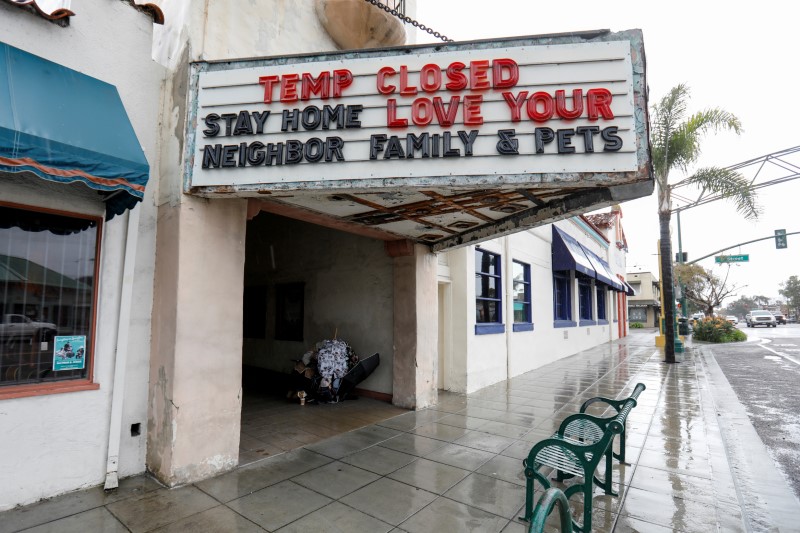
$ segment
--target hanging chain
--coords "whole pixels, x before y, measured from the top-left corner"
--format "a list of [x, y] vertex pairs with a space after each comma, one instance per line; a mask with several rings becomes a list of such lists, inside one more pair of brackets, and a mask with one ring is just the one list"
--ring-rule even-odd
[[430, 28], [407, 16], [403, 13], [382, 3], [378, 0], [364, 0], [367, 2], [377, 7], [398, 18], [405, 23], [410, 24], [445, 42], [453, 42], [453, 40]]

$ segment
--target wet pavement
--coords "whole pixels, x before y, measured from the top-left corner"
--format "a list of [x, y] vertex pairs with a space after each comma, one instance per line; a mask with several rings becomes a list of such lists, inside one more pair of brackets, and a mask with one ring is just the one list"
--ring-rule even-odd
[[798, 443], [800, 430], [800, 371], [800, 325], [782, 325], [775, 329], [743, 329], [748, 335], [748, 342], [722, 345], [707, 345], [701, 348], [711, 350], [717, 363], [745, 409], [749, 419], [774, 460], [779, 466], [787, 482], [792, 486], [795, 496], [800, 497], [800, 447]]
[[[799, 531], [800, 504], [774, 465], [715, 360], [712, 350], [691, 346], [680, 364], [665, 365], [662, 352], [655, 348], [653, 330], [634, 331], [628, 338], [588, 350], [469, 395], [443, 393], [434, 408], [410, 412], [245, 465], [231, 472], [188, 486], [167, 490], [145, 475], [122, 481], [118, 490], [105, 494], [99, 486], [0, 514], [0, 532], [21, 531], [172, 531], [422, 532], [439, 531], [524, 532], [527, 527], [517, 520], [524, 506], [525, 486], [521, 462], [535, 442], [551, 434], [563, 418], [578, 411], [582, 401], [595, 396], [627, 397], [639, 381], [648, 386], [628, 418], [627, 465], [614, 464], [615, 497], [596, 490], [593, 499], [594, 531], [619, 532]], [[572, 507], [579, 520], [582, 506], [578, 500]]]

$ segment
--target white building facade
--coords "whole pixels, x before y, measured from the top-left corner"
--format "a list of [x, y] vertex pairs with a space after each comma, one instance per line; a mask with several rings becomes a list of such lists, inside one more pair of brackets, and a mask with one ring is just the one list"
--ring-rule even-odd
[[[87, 99], [77, 121], [90, 121], [100, 144], [125, 129], [129, 144], [115, 143], [105, 152], [90, 152], [77, 134], [48, 141], [66, 146], [61, 167], [25, 157], [13, 139], [29, 134], [35, 148], [37, 135], [0, 124], [0, 315], [21, 317], [36, 333], [3, 337], [0, 353], [0, 470], [9, 482], [0, 483], [0, 510], [102, 483], [112, 488], [120, 478], [148, 471], [169, 487], [190, 483], [237, 467], [244, 379], [253, 368], [282, 373], [317, 340], [339, 335], [361, 354], [381, 352], [381, 366], [360, 386], [366, 393], [407, 408], [422, 408], [436, 404], [438, 389], [468, 393], [626, 334], [625, 250], [618, 207], [598, 220], [573, 215], [652, 192], [646, 120], [626, 114], [622, 136], [628, 150], [625, 162], [637, 165], [614, 184], [612, 165], [590, 186], [576, 178], [561, 192], [550, 184], [544, 201], [518, 183], [496, 195], [485, 194], [483, 181], [459, 184], [460, 190], [520, 210], [527, 218], [510, 219], [489, 205], [473, 207], [470, 214], [493, 229], [435, 253], [430, 229], [448, 226], [407, 214], [395, 227], [412, 228], [418, 239], [351, 221], [358, 198], [327, 194], [342, 216], [326, 217], [291, 200], [269, 201], [267, 192], [201, 194], [187, 186], [193, 162], [187, 145], [193, 126], [192, 68], [245, 58], [272, 57], [291, 62], [294, 54], [318, 54], [346, 46], [397, 44], [392, 18], [385, 34], [345, 32], [345, 40], [335, 32], [335, 2], [256, 0], [245, 7], [226, 1], [164, 2], [160, 9], [106, 0], [75, 4], [76, 16], [54, 11], [44, 18], [31, 7], [0, 1], [0, 44], [14, 57], [92, 88], [118, 92], [112, 111], [127, 117], [104, 132], [104, 99]], [[629, 79], [619, 100], [632, 107], [647, 104], [642, 68]], [[91, 172], [114, 164], [134, 177], [116, 179]], [[439, 206], [454, 202], [440, 189], [426, 198]], [[2, 77], [20, 64], [0, 72], [0, 103], [23, 109], [2, 92]], [[376, 203], [369, 208], [391, 220], [399, 213]], [[407, 189], [377, 192], [389, 205]], [[631, 60], [626, 47], [602, 42], [604, 48], [624, 50], [618, 61]], [[413, 15], [416, 2], [406, 0], [406, 12]], [[601, 103], [596, 106], [611, 114], [610, 103]], [[45, 112], [39, 124], [51, 127]], [[69, 166], [79, 156], [86, 165]]]
[[[502, 380], [511, 378], [587, 348], [610, 342], [628, 334], [624, 318], [628, 288], [622, 281], [625, 265], [625, 250], [611, 239], [619, 226], [620, 212], [617, 207], [610, 215], [613, 221], [610, 231], [596, 226], [585, 217], [578, 217], [476, 245], [439, 254], [438, 292], [439, 322], [438, 385], [440, 389], [469, 393]], [[585, 265], [601, 264], [601, 276], [591, 272], [576, 270], [575, 266], [560, 262], [556, 251], [563, 234], [578, 244], [572, 250]], [[580, 252], [591, 258], [592, 263], [579, 256]]]
[[[0, 2], [0, 44], [3, 48], [2, 103], [14, 102], [16, 106], [3, 109], [3, 136], [0, 177], [0, 244], [2, 316], [16, 315], [41, 326], [31, 335], [12, 335], [13, 324], [4, 323], [0, 345], [0, 471], [0, 510], [104, 482], [108, 471], [122, 477], [144, 472], [145, 464], [153, 279], [156, 227], [155, 199], [159, 180], [159, 118], [166, 70], [151, 59], [154, 16], [123, 2], [81, 2], [78, 16], [46, 19], [32, 7]], [[102, 174], [105, 166], [150, 175], [146, 187], [124, 180], [115, 182]], [[112, 216], [114, 199], [133, 198], [127, 191], [142, 192], [135, 210], [122, 208]], [[71, 170], [58, 166], [57, 156], [72, 162]], [[138, 161], [125, 163], [129, 151]]]

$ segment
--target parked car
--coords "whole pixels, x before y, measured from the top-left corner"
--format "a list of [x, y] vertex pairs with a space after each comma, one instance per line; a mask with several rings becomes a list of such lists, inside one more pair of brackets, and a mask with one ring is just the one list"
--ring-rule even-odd
[[0, 338], [5, 342], [20, 340], [32, 341], [33, 340], [46, 340], [51, 338], [56, 335], [57, 331], [56, 325], [52, 323], [34, 321], [27, 317], [19, 314], [7, 314], [0, 316]]
[[771, 312], [764, 310], [753, 310], [748, 314], [747, 323], [747, 327], [755, 327], [761, 325], [768, 327], [777, 327], [777, 321]]
[[785, 315], [781, 313], [773, 313], [774, 318], [775, 317], [777, 325], [778, 324], [784, 324], [784, 326], [787, 322]]
[[739, 324], [738, 323], [738, 319], [737, 317], [732, 315], [728, 315], [727, 317], [726, 315], [726, 320], [732, 324], [735, 325]]

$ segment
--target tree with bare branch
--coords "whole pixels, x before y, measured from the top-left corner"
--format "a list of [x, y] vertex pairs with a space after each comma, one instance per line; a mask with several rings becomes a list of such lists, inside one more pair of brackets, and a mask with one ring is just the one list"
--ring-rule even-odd
[[742, 287], [728, 284], [728, 278], [730, 271], [730, 264], [727, 267], [724, 278], [719, 277], [711, 270], [696, 264], [674, 264], [674, 271], [676, 279], [683, 287], [685, 297], [702, 308], [707, 317], [714, 314], [714, 310], [722, 306], [724, 299], [730, 296], [734, 296]]

